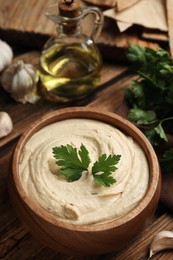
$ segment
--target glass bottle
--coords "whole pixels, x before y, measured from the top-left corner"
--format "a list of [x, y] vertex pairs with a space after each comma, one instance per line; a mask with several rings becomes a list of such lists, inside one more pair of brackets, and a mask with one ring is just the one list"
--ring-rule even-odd
[[[99, 36], [103, 23], [103, 15], [100, 9], [93, 7], [81, 8], [77, 0], [60, 0], [59, 3], [53, 6], [53, 11], [59, 9], [59, 14], [46, 13], [46, 16], [56, 24], [58, 34], [55, 37], [51, 37], [45, 45], [40, 58], [41, 69], [40, 73], [41, 87], [42, 94], [48, 99], [53, 101], [62, 102], [70, 101], [83, 98], [91, 92], [99, 85], [100, 73], [102, 65], [102, 61], [100, 53], [94, 41]], [[92, 14], [95, 19], [94, 20], [92, 31], [90, 37], [83, 32], [83, 20], [87, 15]]]

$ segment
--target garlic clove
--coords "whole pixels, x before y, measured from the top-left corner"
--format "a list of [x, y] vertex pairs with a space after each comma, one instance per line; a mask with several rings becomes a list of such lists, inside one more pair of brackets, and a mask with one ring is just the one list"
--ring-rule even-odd
[[28, 74], [25, 69], [21, 68], [18, 72], [18, 73], [15, 74], [13, 79], [13, 83], [12, 83], [16, 93], [18, 93], [18, 95], [19, 97], [24, 95], [28, 93], [34, 86], [33, 85], [33, 81], [29, 75], [28, 77]]
[[13, 129], [13, 125], [12, 120], [8, 113], [1, 111], [0, 112], [0, 138], [7, 136], [12, 130]]
[[0, 72], [4, 69], [9, 65], [11, 64], [13, 57], [13, 52], [11, 47], [5, 42], [0, 39], [0, 58], [1, 56], [0, 61]]
[[29, 64], [27, 64], [29, 65], [25, 67], [26, 70], [32, 79], [34, 81], [38, 81], [38, 74], [36, 70], [37, 69], [33, 69], [33, 66]]
[[11, 95], [15, 100], [24, 104], [27, 102], [31, 103], [35, 103], [40, 97], [37, 93], [37, 84], [39, 77], [38, 78], [38, 73], [36, 69], [33, 65], [29, 64], [26, 64], [21, 60], [16, 63], [9, 66], [3, 73], [1, 78], [1, 82], [4, 89], [11, 94]]
[[171, 231], [161, 231], [159, 232], [154, 236], [152, 241], [150, 245], [149, 256], [150, 258], [155, 254], [160, 251], [168, 249], [173, 249], [173, 232]]

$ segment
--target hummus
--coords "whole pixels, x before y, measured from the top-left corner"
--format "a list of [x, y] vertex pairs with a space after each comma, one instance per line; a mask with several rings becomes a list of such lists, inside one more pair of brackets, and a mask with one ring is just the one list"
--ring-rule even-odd
[[[37, 207], [41, 208], [50, 216], [56, 219], [76, 224], [89, 224], [106, 222], [120, 217], [128, 213], [139, 203], [146, 193], [148, 188], [149, 176], [149, 166], [145, 155], [142, 149], [133, 139], [114, 127], [100, 121], [84, 119], [68, 119], [48, 125], [34, 134], [24, 147], [19, 166], [19, 173], [21, 182], [25, 191], [29, 197]], [[82, 142], [89, 152], [92, 161], [89, 168], [90, 173], [93, 163], [103, 154], [120, 154], [121, 158], [117, 165], [117, 170], [111, 175], [116, 179], [116, 183], [110, 187], [98, 186], [96, 183], [92, 174], [83, 173], [81, 178], [78, 181], [70, 182], [61, 174], [53, 156], [52, 148], [56, 146], [70, 144], [79, 149]]]

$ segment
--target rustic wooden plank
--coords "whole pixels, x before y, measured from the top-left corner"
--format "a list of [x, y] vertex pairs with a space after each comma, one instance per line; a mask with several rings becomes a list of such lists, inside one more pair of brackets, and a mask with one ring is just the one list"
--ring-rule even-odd
[[16, 219], [12, 222], [5, 228], [0, 232], [1, 237], [0, 242], [0, 257], [3, 258], [14, 248], [16, 248], [16, 247], [22, 239], [27, 236], [27, 234], [26, 230], [21, 224], [18, 219]]
[[[143, 232], [136, 240], [123, 250], [117, 255], [116, 254], [116, 258], [113, 257], [112, 260], [114, 259], [118, 260], [131, 259], [136, 259], [136, 257], [138, 257], [137, 259], [147, 259], [149, 251], [149, 246], [152, 239], [154, 235], [158, 232], [162, 230], [173, 230], [173, 225], [172, 216], [167, 214], [164, 214], [153, 223], [153, 224], [143, 231]], [[163, 253], [163, 252], [159, 254], [163, 256], [169, 255], [170, 256], [172, 257], [168, 259], [173, 259], [173, 252]], [[151, 259], [158, 259], [157, 256], [156, 256]]]
[[108, 111], [117, 113], [123, 115], [118, 109], [119, 107], [122, 103], [124, 99], [124, 88], [129, 87], [132, 79], [133, 79], [133, 77], [132, 75], [128, 75], [125, 77], [117, 82], [115, 78], [115, 82], [107, 89], [104, 89], [96, 99], [89, 103], [89, 106], [100, 107], [100, 108]]
[[167, 42], [168, 42], [168, 34], [167, 32], [163, 32], [159, 30], [155, 29], [150, 29], [144, 28], [144, 29], [141, 36], [143, 39], [152, 40]]
[[36, 0], [38, 1], [32, 0], [27, 1], [13, 0], [7, 0], [5, 1], [1, 0], [0, 3], [0, 12], [1, 16], [0, 25], [1, 28], [7, 30], [7, 29], [20, 31], [23, 32], [35, 33], [33, 32], [41, 33], [47, 33], [51, 34], [56, 31], [54, 26], [52, 22], [47, 19], [44, 14], [49, 5], [55, 2], [54, 0], [47, 1], [41, 0]]

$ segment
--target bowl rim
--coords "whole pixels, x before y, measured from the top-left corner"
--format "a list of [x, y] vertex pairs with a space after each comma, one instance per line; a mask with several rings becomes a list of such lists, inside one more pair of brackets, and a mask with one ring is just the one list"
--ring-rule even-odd
[[[27, 206], [37, 215], [43, 220], [52, 224], [58, 227], [64, 228], [70, 230], [83, 232], [84, 231], [90, 232], [91, 231], [99, 231], [114, 228], [122, 225], [130, 221], [136, 217], [145, 209], [152, 199], [157, 189], [160, 178], [160, 169], [158, 159], [152, 146], [146, 137], [134, 124], [120, 116], [112, 112], [109, 112], [102, 109], [90, 107], [82, 107], [68, 107], [57, 110], [50, 112], [48, 112], [32, 123], [31, 123], [27, 129], [22, 135], [19, 140], [14, 150], [12, 160], [12, 175], [14, 184], [17, 191], [20, 197]], [[74, 224], [59, 220], [54, 218], [47, 214], [45, 214], [45, 210], [41, 209], [41, 206], [39, 209], [30, 200], [23, 187], [20, 181], [19, 173], [18, 168], [18, 164], [20, 160], [21, 152], [23, 148], [31, 136], [45, 126], [55, 122], [75, 118], [79, 118], [92, 119], [97, 121], [101, 121], [112, 125], [129, 135], [133, 134], [133, 139], [137, 141], [139, 140], [143, 142], [140, 146], [141, 146], [145, 153], [149, 164], [150, 172], [150, 181], [149, 185], [148, 190], [143, 198], [135, 208], [125, 215], [117, 219], [101, 223], [89, 224]]]

